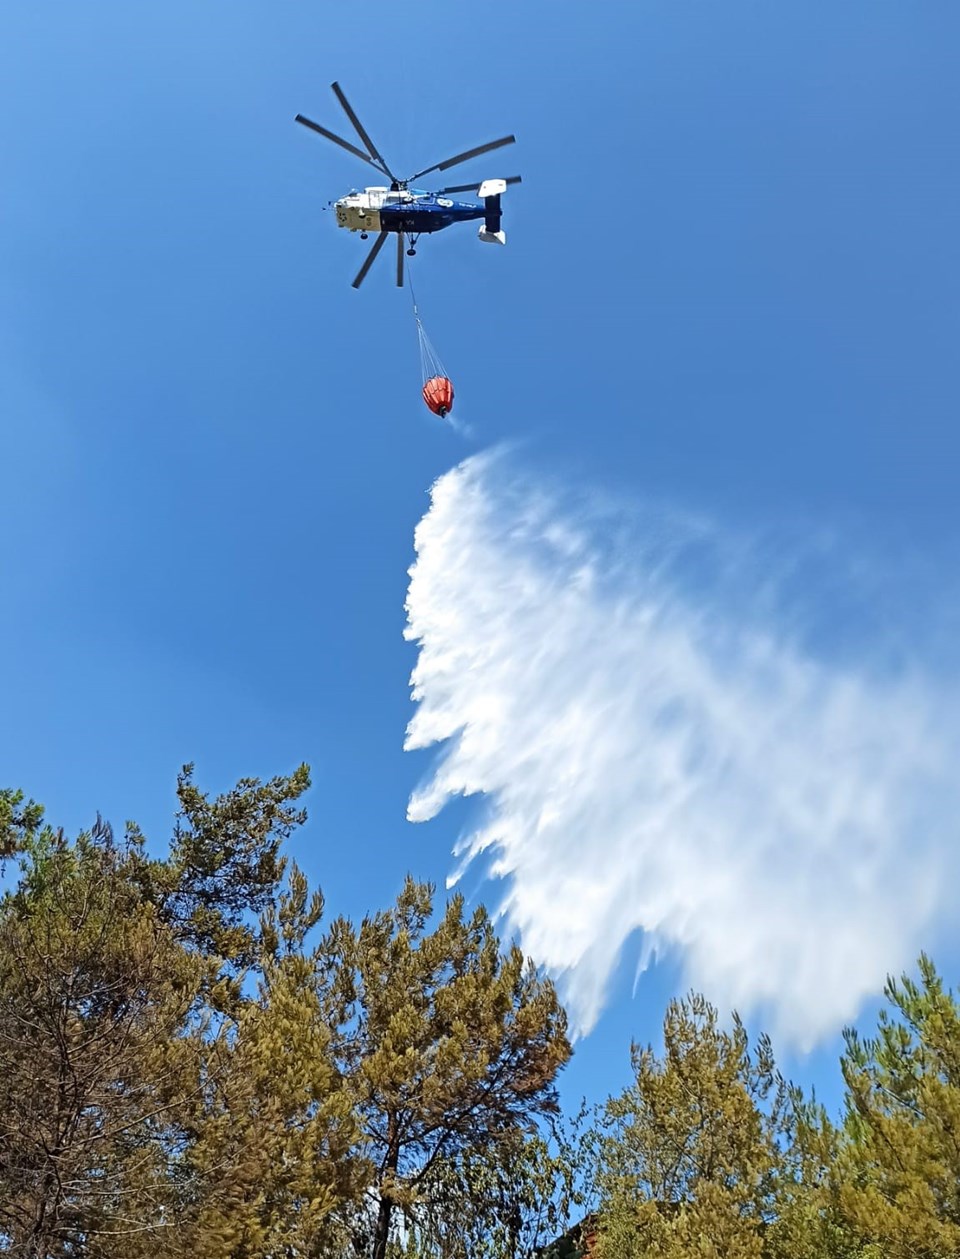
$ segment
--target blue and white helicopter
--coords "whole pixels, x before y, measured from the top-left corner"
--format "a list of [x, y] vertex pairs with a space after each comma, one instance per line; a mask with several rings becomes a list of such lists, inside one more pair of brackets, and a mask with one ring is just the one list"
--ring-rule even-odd
[[[379, 233], [352, 285], [359, 288], [390, 233], [397, 234], [397, 285], [402, 288], [404, 281], [404, 236], [408, 241], [407, 255], [415, 256], [417, 237], [441, 230], [455, 223], [483, 219], [478, 235], [482, 242], [506, 244], [506, 236], [501, 227], [501, 195], [509, 185], [521, 183], [521, 176], [484, 180], [480, 185], [464, 184], [428, 192], [411, 189], [412, 182], [434, 171], [444, 171], [480, 155], [514, 143], [513, 134], [479, 146], [423, 169], [406, 179], [399, 179], [390, 169], [368, 135], [338, 84], [333, 82], [332, 89], [363, 144], [367, 152], [299, 113], [296, 121], [320, 134], [375, 168], [391, 181], [389, 187], [377, 186], [354, 191], [333, 203], [338, 226], [359, 233], [364, 240], [372, 232]], [[451, 194], [475, 190], [483, 205], [449, 199]]]

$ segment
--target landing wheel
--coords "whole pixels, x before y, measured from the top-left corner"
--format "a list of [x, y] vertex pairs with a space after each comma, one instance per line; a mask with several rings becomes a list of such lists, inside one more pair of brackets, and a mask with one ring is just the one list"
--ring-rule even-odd
[[361, 232], [360, 235], [360, 240], [364, 240], [368, 239], [368, 233], [366, 232]]
[[416, 251], [412, 246], [406, 251], [408, 257], [412, 257], [416, 256]]

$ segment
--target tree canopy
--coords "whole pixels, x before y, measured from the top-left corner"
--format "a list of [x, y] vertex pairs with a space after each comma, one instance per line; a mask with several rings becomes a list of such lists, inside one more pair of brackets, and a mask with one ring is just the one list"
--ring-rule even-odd
[[463, 898], [454, 895], [433, 931], [428, 929], [433, 907], [433, 888], [408, 879], [393, 908], [364, 919], [358, 930], [341, 918], [329, 935], [329, 954], [344, 1015], [338, 1062], [361, 1120], [367, 1148], [375, 1166], [371, 1253], [375, 1259], [386, 1256], [394, 1207], [404, 1211], [413, 1225], [441, 1199], [451, 1214], [464, 1215], [464, 1181], [442, 1177], [441, 1169], [456, 1162], [463, 1166], [517, 1150], [532, 1119], [557, 1111], [555, 1077], [570, 1055], [565, 1014], [552, 987], [514, 946], [504, 953], [483, 907], [465, 918]]
[[307, 767], [266, 781], [246, 777], [221, 796], [202, 793], [188, 765], [177, 779], [178, 807], [167, 845], [154, 845], [132, 824], [119, 839], [104, 820], [70, 840], [21, 791], [0, 791], [0, 859], [7, 884], [0, 901], [0, 1253], [15, 1259], [580, 1259], [937, 1259], [960, 1256], [960, 1009], [929, 957], [920, 956], [916, 974], [889, 980], [875, 1035], [847, 1031], [840, 1066], [846, 1097], [837, 1117], [780, 1076], [768, 1037], [751, 1038], [735, 1012], [725, 1018], [698, 992], [668, 1003], [661, 1043], [631, 1046], [632, 1081], [622, 1093], [574, 1116], [563, 1116], [556, 1082], [571, 1053], [565, 1014], [552, 984], [516, 946], [499, 941], [487, 911], [456, 896], [438, 905], [432, 885], [407, 877], [393, 904], [354, 922], [341, 915], [326, 922], [324, 900], [283, 848], [304, 817]]
[[[103, 821], [74, 840], [44, 824], [42, 810], [15, 791], [0, 794], [1, 853], [18, 863], [19, 876], [0, 901], [0, 1250], [20, 1259], [137, 1259], [146, 1255], [207, 1259], [263, 1259], [397, 1253], [415, 1236], [477, 1239], [498, 1228], [501, 1202], [528, 1202], [537, 1164], [532, 1124], [557, 1110], [555, 1078], [569, 1055], [565, 1015], [552, 987], [515, 948], [502, 949], [484, 909], [468, 915], [459, 896], [435, 916], [432, 887], [408, 879], [393, 906], [354, 924], [342, 917], [323, 930], [323, 898], [281, 851], [283, 842], [306, 817], [298, 801], [310, 782], [306, 767], [264, 783], [250, 778], [213, 800], [196, 788], [189, 765], [178, 778], [179, 807], [167, 849], [158, 854], [134, 825], [118, 840]], [[477, 1206], [467, 1211], [461, 1193], [473, 1185]], [[440, 1226], [442, 1212], [457, 1216], [457, 1228]]]

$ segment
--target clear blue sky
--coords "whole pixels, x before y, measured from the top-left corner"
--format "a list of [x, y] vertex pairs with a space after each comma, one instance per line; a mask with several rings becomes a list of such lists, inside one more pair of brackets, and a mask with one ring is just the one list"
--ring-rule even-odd
[[[390, 900], [406, 870], [442, 883], [462, 817], [455, 808], [424, 829], [405, 822], [406, 802], [429, 757], [402, 751], [415, 649], [402, 638], [407, 571], [430, 483], [471, 452], [519, 439], [528, 468], [642, 502], [656, 498], [738, 529], [829, 528], [952, 577], [960, 530], [957, 439], [959, 12], [955, 3], [699, 1], [481, 4], [119, 3], [7, 5], [0, 20], [0, 414], [0, 550], [7, 600], [0, 626], [0, 782], [25, 788], [72, 830], [102, 814], [167, 834], [177, 767], [192, 759], [206, 788], [312, 764], [311, 821], [295, 852], [336, 910], [359, 915]], [[479, 245], [470, 225], [422, 242], [415, 278], [426, 326], [454, 379], [470, 438], [451, 433], [423, 409], [409, 297], [396, 291], [383, 258], [359, 294], [349, 287], [365, 246], [336, 227], [322, 204], [364, 181], [367, 168], [292, 122], [297, 111], [346, 132], [328, 83], [338, 78], [388, 160], [406, 171], [511, 130], [518, 145], [462, 170], [464, 177], [523, 173], [505, 200], [506, 250]], [[651, 1036], [675, 975], [664, 966], [631, 999], [629, 967], [599, 1028], [584, 1045], [570, 1086], [597, 1095], [623, 1078], [630, 1035]], [[795, 1066], [798, 1077], [829, 1078], [829, 1048]]]

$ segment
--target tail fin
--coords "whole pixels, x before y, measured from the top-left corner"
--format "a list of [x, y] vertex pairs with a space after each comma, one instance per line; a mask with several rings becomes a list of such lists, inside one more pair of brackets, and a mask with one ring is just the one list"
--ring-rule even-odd
[[480, 186], [478, 194], [484, 201], [485, 213], [484, 225], [479, 232], [479, 237], [483, 242], [506, 244], [505, 234], [501, 229], [502, 212], [501, 207], [501, 195], [507, 187], [505, 180], [499, 179], [491, 179], [483, 182]]

